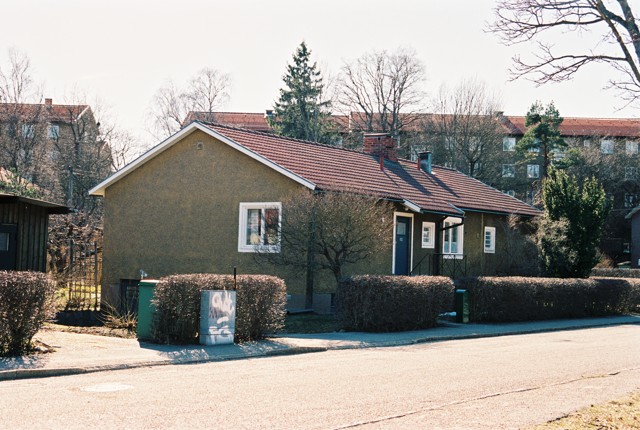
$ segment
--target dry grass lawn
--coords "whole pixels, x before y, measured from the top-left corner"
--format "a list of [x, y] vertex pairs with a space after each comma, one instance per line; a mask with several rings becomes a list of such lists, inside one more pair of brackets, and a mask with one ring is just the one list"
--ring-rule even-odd
[[640, 429], [640, 390], [628, 396], [605, 404], [596, 405], [580, 410], [560, 419], [556, 420], [530, 428], [530, 430], [554, 430], [558, 429], [569, 430], [583, 430], [587, 429], [610, 430], [614, 429], [619, 430]]

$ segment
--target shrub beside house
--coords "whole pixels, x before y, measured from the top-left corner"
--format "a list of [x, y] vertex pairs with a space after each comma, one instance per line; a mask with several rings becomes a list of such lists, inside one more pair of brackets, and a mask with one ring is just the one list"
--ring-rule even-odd
[[[304, 276], [282, 267], [258, 265], [254, 258], [256, 244], [263, 244], [278, 252], [283, 197], [303, 188], [310, 192], [345, 191], [363, 191], [393, 203], [393, 230], [389, 248], [374, 258], [348, 267], [346, 274], [445, 275], [498, 273], [510, 257], [504, 245], [501, 229], [508, 216], [532, 217], [540, 213], [537, 209], [454, 170], [431, 165], [429, 153], [422, 154], [418, 162], [400, 159], [396, 155], [396, 142], [386, 134], [365, 135], [364, 152], [349, 150], [230, 127], [193, 122], [93, 188], [90, 194], [104, 197], [105, 213], [104, 224], [103, 297], [113, 300], [122, 283], [139, 278], [140, 269], [154, 277], [183, 273], [231, 273], [235, 266], [241, 274], [266, 273], [284, 278], [289, 294], [304, 292]], [[316, 291], [334, 291], [335, 281], [329, 273], [320, 273], [315, 281]]]

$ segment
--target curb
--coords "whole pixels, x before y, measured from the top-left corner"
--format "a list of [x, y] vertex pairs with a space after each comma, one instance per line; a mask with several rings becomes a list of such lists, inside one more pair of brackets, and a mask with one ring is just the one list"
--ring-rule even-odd
[[[151, 367], [171, 365], [180, 365], [270, 357], [297, 355], [335, 350], [375, 348], [382, 348], [448, 341], [508, 336], [588, 329], [606, 327], [616, 325], [640, 325], [640, 318], [639, 320], [622, 322], [616, 321], [596, 323], [577, 326], [563, 327], [550, 327], [525, 329], [508, 332], [474, 333], [456, 335], [389, 341], [382, 341], [364, 342], [331, 346], [288, 346], [284, 343], [282, 349], [277, 349], [264, 352], [253, 352], [223, 356], [179, 359], [163, 359], [155, 361], [145, 361], [85, 367], [51, 368], [0, 370], [0, 382], [4, 381], [72, 375], [147, 367]], [[446, 326], [461, 326], [462, 324], [447, 323]]]
[[240, 355], [187, 359], [148, 361], [85, 367], [26, 369], [17, 369], [0, 371], [0, 382], [5, 381], [75, 375], [108, 371], [122, 370], [146, 367], [153, 367], [171, 365], [181, 365], [198, 364], [210, 362], [232, 361], [239, 360], [276, 356], [299, 355], [308, 353], [325, 352], [330, 348], [322, 347], [288, 347], [283, 349], [257, 353], [251, 353]]

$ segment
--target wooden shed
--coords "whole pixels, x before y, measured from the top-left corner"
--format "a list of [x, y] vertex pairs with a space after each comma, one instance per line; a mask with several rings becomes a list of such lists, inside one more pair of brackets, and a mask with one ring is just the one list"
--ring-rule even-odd
[[8, 194], [0, 194], [0, 270], [29, 270], [46, 272], [49, 214], [65, 214], [70, 212], [68, 207], [45, 201]]

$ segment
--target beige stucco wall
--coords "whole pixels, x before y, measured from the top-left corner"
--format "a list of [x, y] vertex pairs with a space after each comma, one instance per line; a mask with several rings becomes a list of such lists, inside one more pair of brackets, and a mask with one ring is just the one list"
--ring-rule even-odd
[[[197, 130], [106, 189], [105, 197], [103, 286], [118, 284], [120, 279], [137, 279], [141, 268], [153, 278], [180, 273], [231, 273], [236, 266], [239, 273], [266, 273], [284, 277], [290, 293], [302, 293], [304, 289], [304, 273], [294, 274], [286, 270], [267, 265], [258, 266], [251, 253], [238, 253], [239, 202], [276, 202], [303, 186], [204, 133]], [[391, 250], [387, 253], [355, 267], [349, 267], [344, 273], [390, 273]], [[335, 283], [330, 273], [316, 277], [316, 292], [333, 291]]]

